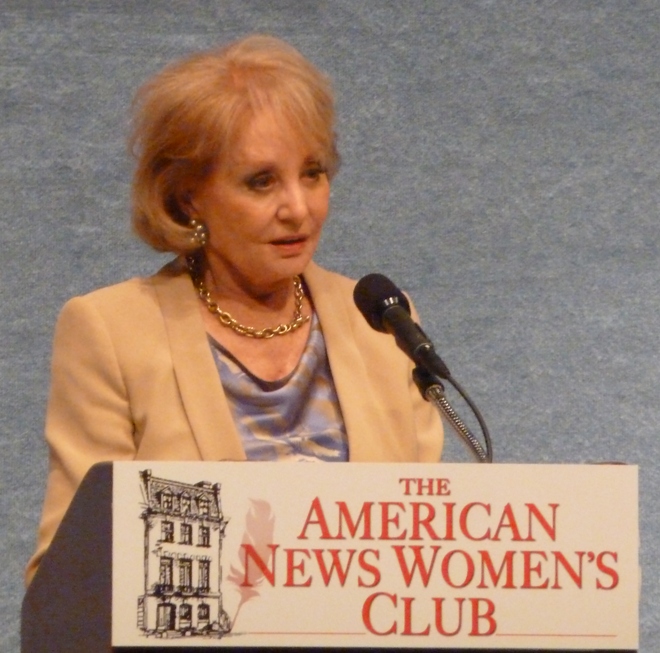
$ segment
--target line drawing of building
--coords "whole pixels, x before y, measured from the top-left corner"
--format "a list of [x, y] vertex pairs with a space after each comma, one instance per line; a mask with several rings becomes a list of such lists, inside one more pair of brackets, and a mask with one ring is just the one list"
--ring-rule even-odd
[[221, 637], [231, 630], [231, 621], [223, 606], [221, 560], [223, 541], [228, 521], [224, 516], [220, 496], [221, 484], [202, 481], [192, 484], [153, 476], [150, 469], [139, 472], [144, 508], [140, 516], [144, 523], [144, 579], [143, 594], [137, 598], [137, 627], [144, 635], [169, 638], [192, 636]]

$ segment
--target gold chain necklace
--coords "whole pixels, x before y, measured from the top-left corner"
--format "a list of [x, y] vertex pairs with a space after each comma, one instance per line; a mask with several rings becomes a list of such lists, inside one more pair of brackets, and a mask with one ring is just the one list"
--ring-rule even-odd
[[258, 330], [253, 327], [243, 325], [227, 312], [222, 310], [213, 300], [209, 291], [204, 284], [201, 274], [196, 273], [194, 266], [194, 261], [188, 260], [188, 267], [194, 285], [201, 299], [211, 313], [215, 315], [221, 324], [244, 336], [257, 339], [268, 339], [278, 335], [284, 335], [297, 329], [310, 320], [310, 316], [302, 316], [303, 301], [305, 296], [300, 276], [296, 275], [293, 279], [295, 304], [293, 320], [287, 324], [281, 324], [273, 328], [266, 328]]

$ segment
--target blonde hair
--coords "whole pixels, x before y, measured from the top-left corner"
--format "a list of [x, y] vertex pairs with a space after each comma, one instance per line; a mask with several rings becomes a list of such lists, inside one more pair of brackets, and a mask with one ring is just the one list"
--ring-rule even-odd
[[136, 234], [156, 250], [187, 254], [197, 248], [186, 210], [186, 192], [206, 178], [216, 165], [221, 164], [248, 120], [264, 108], [271, 110], [317, 149], [330, 178], [337, 172], [339, 162], [334, 131], [334, 98], [329, 80], [293, 47], [272, 36], [252, 35], [221, 48], [198, 53], [168, 66], [139, 89], [133, 103], [133, 120], [130, 148], [137, 160], [132, 187], [132, 223]]

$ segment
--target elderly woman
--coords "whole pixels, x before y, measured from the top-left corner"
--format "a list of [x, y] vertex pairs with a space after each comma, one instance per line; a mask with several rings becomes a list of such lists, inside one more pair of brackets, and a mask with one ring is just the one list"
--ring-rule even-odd
[[125, 460], [438, 461], [441, 455], [442, 427], [434, 407], [423, 401], [411, 379], [411, 365], [390, 336], [373, 331], [352, 303], [352, 281], [321, 268], [312, 261], [328, 211], [330, 184], [339, 164], [333, 129], [333, 100], [328, 80], [292, 47], [272, 37], [251, 36], [222, 49], [198, 54], [166, 68], [137, 92], [132, 146], [138, 160], [133, 189], [133, 223], [138, 235], [157, 250], [173, 252], [177, 257], [153, 277], [134, 279], [67, 302], [56, 327], [46, 434], [50, 450], [50, 467], [37, 551], [27, 567], [27, 581], [32, 577], [86, 471], [98, 461]]

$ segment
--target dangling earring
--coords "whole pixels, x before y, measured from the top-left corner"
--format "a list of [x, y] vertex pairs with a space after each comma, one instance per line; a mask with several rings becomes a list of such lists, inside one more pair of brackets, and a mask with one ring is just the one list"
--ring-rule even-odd
[[193, 232], [191, 238], [192, 242], [200, 248], [202, 248], [207, 245], [208, 239], [208, 232], [207, 228], [203, 222], [199, 222], [195, 219], [190, 219], [189, 225]]

